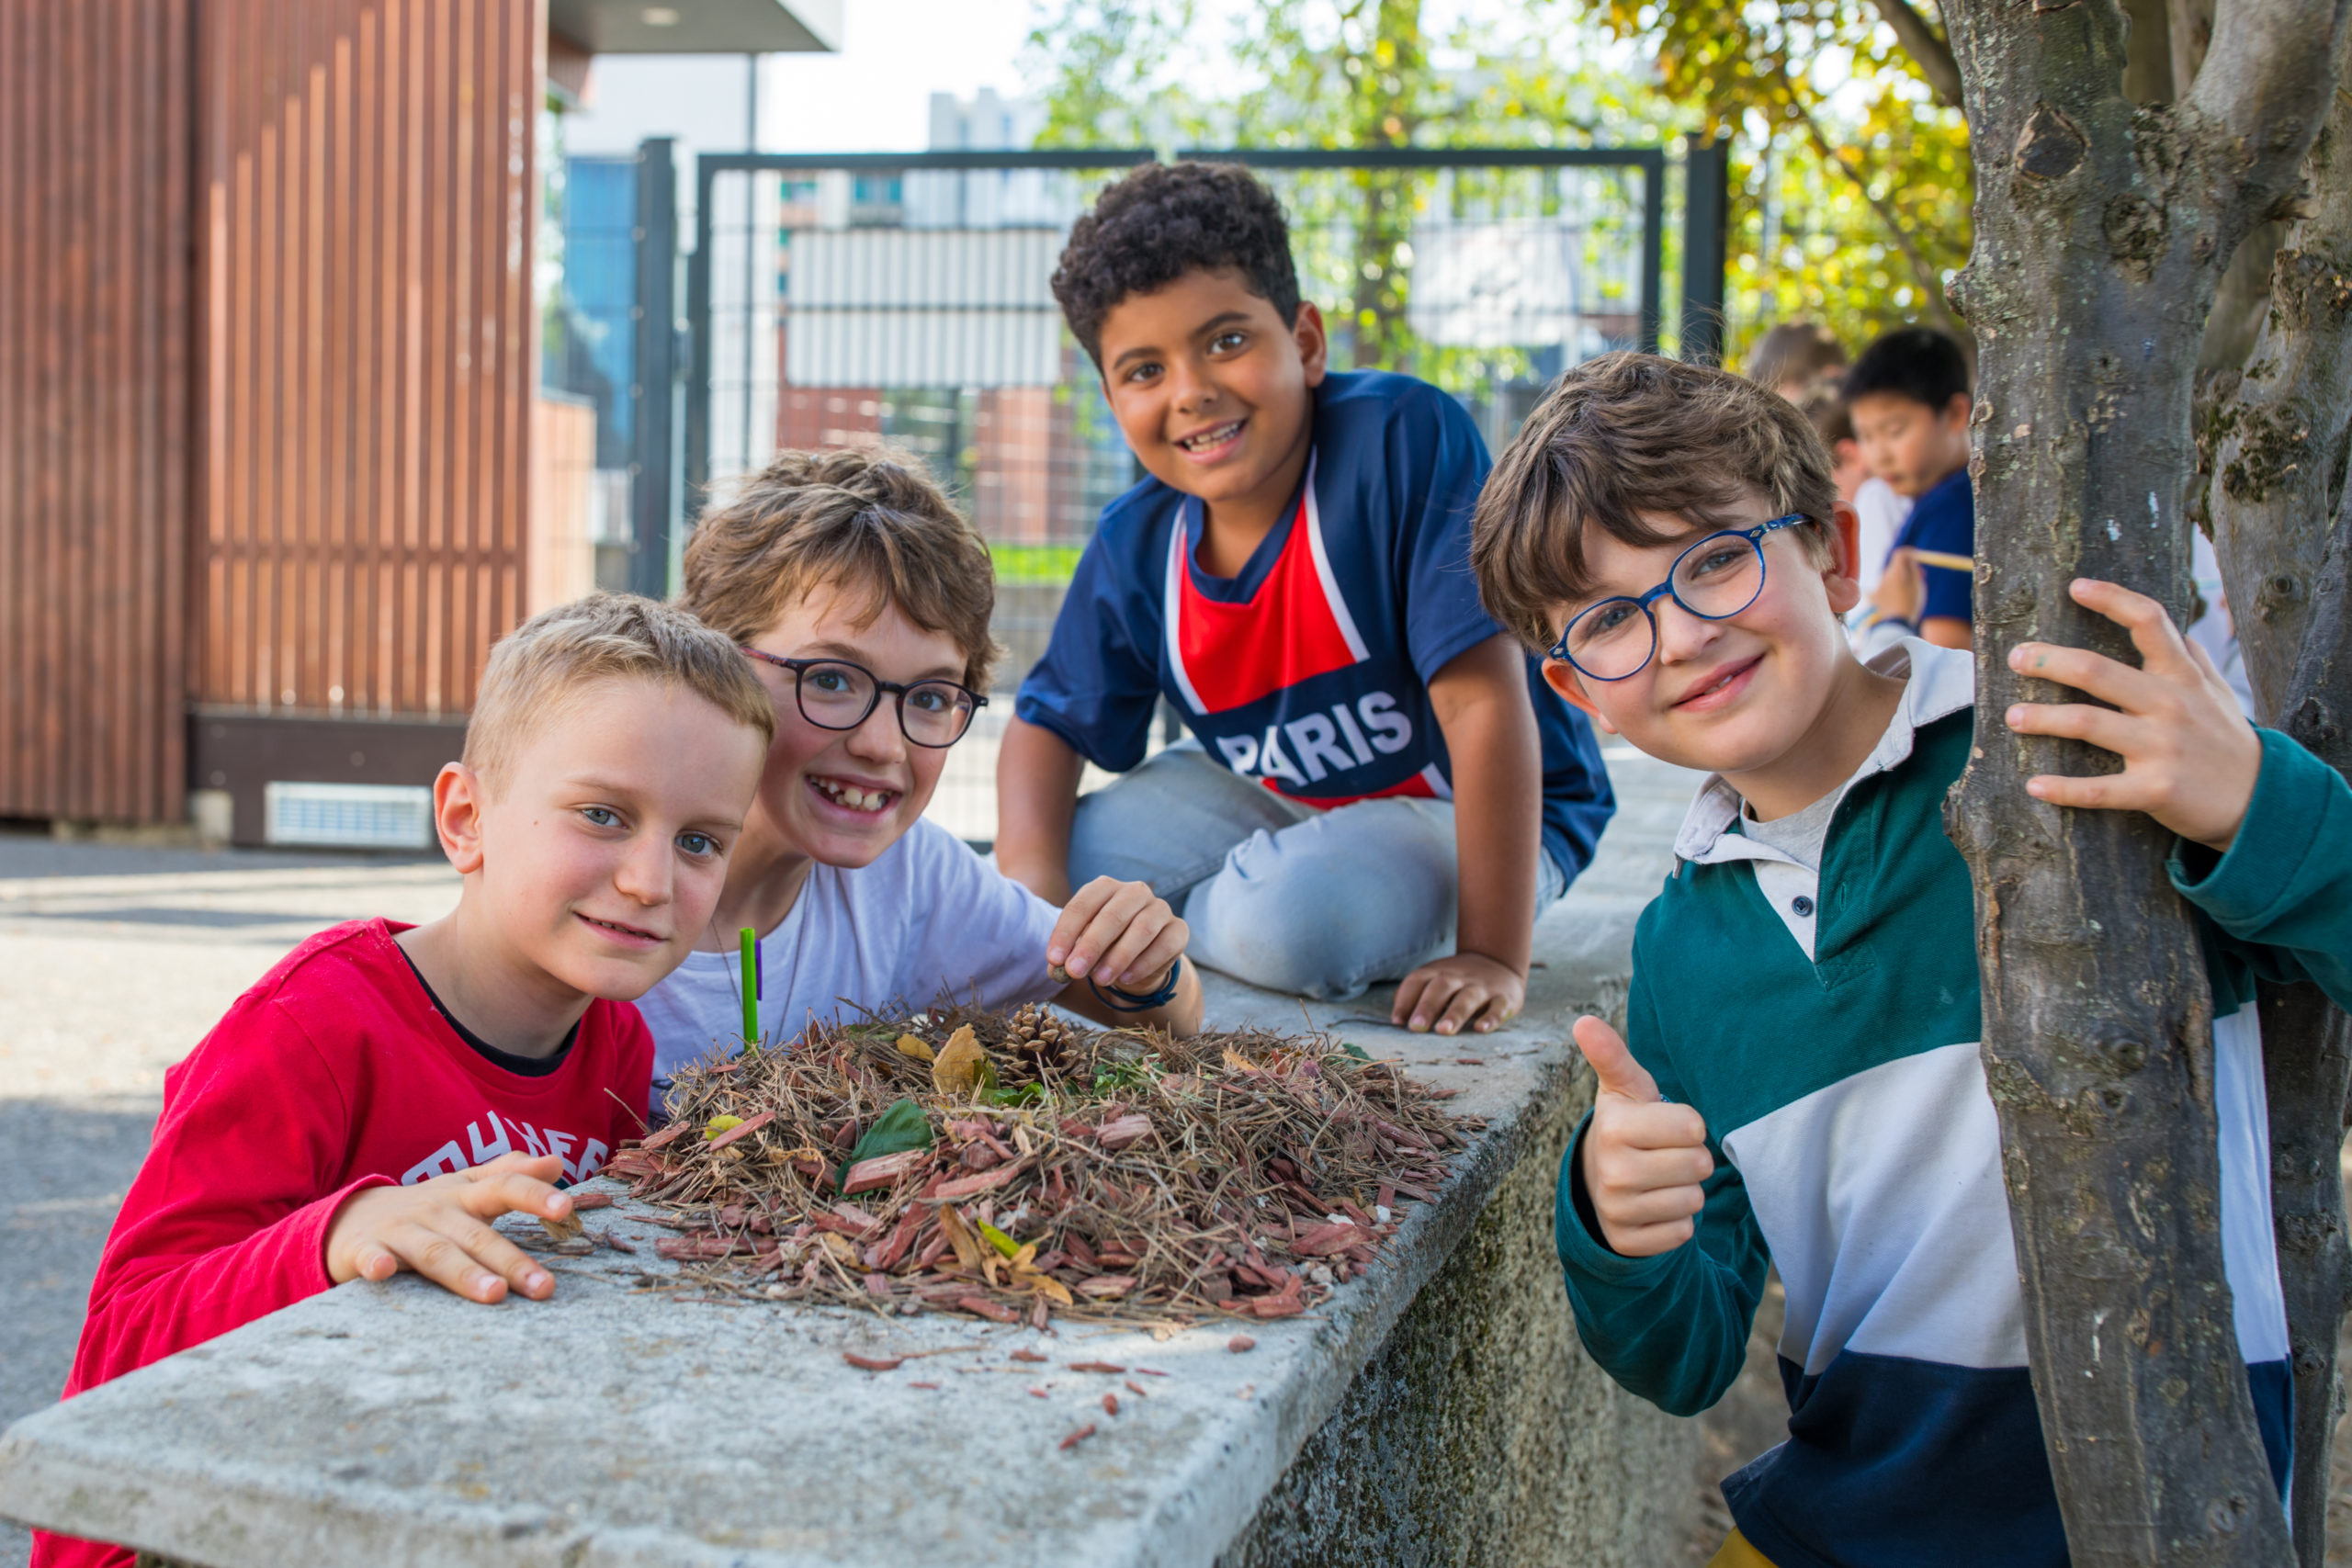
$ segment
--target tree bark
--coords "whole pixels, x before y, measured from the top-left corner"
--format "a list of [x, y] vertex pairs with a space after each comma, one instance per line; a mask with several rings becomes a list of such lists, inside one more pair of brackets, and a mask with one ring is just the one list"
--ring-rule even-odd
[[2126, 1564], [2285, 1564], [2292, 1553], [2254, 1423], [2222, 1260], [2210, 994], [2193, 923], [2163, 872], [2170, 839], [2144, 817], [2042, 807], [2022, 789], [2032, 773], [2111, 771], [2114, 759], [2080, 744], [2013, 735], [2002, 719], [2012, 701], [2074, 695], [2010, 672], [2005, 652], [2029, 637], [2134, 657], [2117, 627], [2075, 606], [2064, 587], [2076, 575], [2115, 580], [2184, 610], [2188, 595], [2184, 486], [2191, 468], [2191, 378], [2208, 307], [2235, 244], [2288, 188], [2324, 111], [2346, 9], [2342, 0], [2244, 0], [2222, 11], [2193, 90], [2174, 105], [2136, 107], [2122, 93], [2127, 23], [2115, 0], [1951, 0], [1945, 9], [1978, 157], [1974, 254], [1954, 293], [1977, 334], [1976, 750], [1948, 807], [1948, 826], [1976, 877], [1985, 1071], [1999, 1116], [2034, 1385], [2075, 1568]]

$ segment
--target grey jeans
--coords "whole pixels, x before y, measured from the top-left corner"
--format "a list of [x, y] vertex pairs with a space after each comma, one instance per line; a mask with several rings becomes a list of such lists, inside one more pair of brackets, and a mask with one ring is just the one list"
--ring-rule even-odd
[[[1149, 884], [1191, 926], [1190, 953], [1196, 962], [1263, 987], [1325, 1000], [1351, 998], [1450, 951], [1455, 939], [1457, 886], [1454, 807], [1451, 801], [1388, 796], [1323, 810], [1298, 805], [1230, 772], [1189, 739], [1154, 756], [1111, 784], [1080, 798], [1071, 836], [1069, 875], [1074, 887], [1101, 875]], [[1537, 913], [1564, 893], [1567, 879], [1547, 852], [1539, 854]]]

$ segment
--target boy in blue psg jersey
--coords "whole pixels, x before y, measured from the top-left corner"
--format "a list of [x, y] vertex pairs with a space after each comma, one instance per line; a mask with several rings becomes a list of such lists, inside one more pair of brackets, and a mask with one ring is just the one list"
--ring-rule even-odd
[[[1046, 653], [1025, 680], [1001, 753], [998, 861], [1006, 873], [1052, 900], [1097, 874], [1144, 882], [1182, 911], [1197, 962], [1272, 988], [1336, 998], [1399, 976], [1396, 1021], [1444, 1033], [1494, 1028], [1522, 1005], [1533, 917], [1581, 871], [1613, 806], [1590, 731], [1478, 604], [1467, 560], [1468, 522], [1489, 461], [1467, 413], [1433, 386], [1398, 375], [1329, 373], [1320, 313], [1300, 298], [1280, 203], [1243, 168], [1155, 164], [1118, 182], [1075, 227], [1053, 283], [1072, 331], [1097, 364], [1113, 413], [1148, 478], [1109, 505], [1079, 566]], [[1150, 722], [1162, 696], [1176, 705], [1195, 738], [1144, 761]], [[1127, 776], [1080, 799], [1076, 788], [1087, 760]]]
[[[1580, 365], [1550, 393], [1501, 458], [1480, 503], [1472, 553], [1486, 602], [1532, 647], [1555, 688], [1646, 753], [1708, 773], [1676, 841], [1677, 869], [1638, 922], [1625, 1038], [1589, 1017], [1575, 1031], [1600, 1086], [1560, 1171], [1555, 1238], [1583, 1343], [1619, 1382], [1677, 1415], [1711, 1406], [1737, 1378], [1769, 1259], [1787, 1290], [1780, 1365], [1792, 1408], [1787, 1440], [1724, 1483], [1737, 1529], [1716, 1562], [1794, 1568], [2062, 1565], [2068, 1558], [2030, 1377], [1996, 1117], [1979, 1057], [1981, 1017], [1970, 873], [1942, 830], [1942, 804], [1973, 744], [1973, 656], [1910, 637], [1865, 666], [1839, 630], [1857, 601], [1852, 512], [1836, 499], [1827, 452], [1799, 412], [1769, 391], [1707, 367], [1628, 354]], [[2012, 666], [2112, 705], [2017, 705], [2005, 716], [2017, 731], [2077, 738], [2120, 754], [2120, 774], [2032, 778], [2017, 811], [2051, 821], [2050, 806], [2144, 811], [2178, 836], [2171, 880], [2199, 919], [2212, 987], [2222, 1237], [2239, 1344], [2273, 1474], [2284, 1487], [2290, 1426], [2288, 1330], [2274, 1252], [2256, 978], [2315, 980], [2340, 1004], [2352, 999], [2352, 789], [2290, 739], [2249, 727], [2213, 666], [2147, 597], [2082, 579], [2073, 597], [2130, 629], [2142, 667], [2043, 643], [2009, 649]]]

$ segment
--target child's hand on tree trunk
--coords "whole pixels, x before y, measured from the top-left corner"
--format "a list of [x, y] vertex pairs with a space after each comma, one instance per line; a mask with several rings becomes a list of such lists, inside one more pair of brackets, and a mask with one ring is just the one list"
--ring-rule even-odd
[[1579, 1145], [1580, 1175], [1606, 1246], [1622, 1257], [1641, 1258], [1669, 1252], [1690, 1239], [1705, 1200], [1702, 1183], [1714, 1169], [1702, 1117], [1690, 1106], [1664, 1103], [1653, 1077], [1634, 1059], [1620, 1034], [1599, 1018], [1584, 1016], [1574, 1024], [1573, 1036], [1599, 1080], [1593, 1114]]
[[2076, 739], [2120, 756], [2122, 772], [2091, 776], [2036, 775], [2025, 786], [2037, 798], [2063, 807], [2144, 812], [2180, 837], [2222, 852], [2229, 848], [2251, 802], [2261, 762], [2261, 741], [2204, 649], [2184, 638], [2157, 601], [2108, 581], [2076, 578], [2069, 587], [2075, 601], [2127, 628], [2143, 660], [2139, 669], [2084, 649], [2035, 642], [2020, 643], [2007, 656], [2013, 671], [2075, 689], [2112, 707], [2091, 703], [2016, 704], [2005, 716], [2013, 731]]

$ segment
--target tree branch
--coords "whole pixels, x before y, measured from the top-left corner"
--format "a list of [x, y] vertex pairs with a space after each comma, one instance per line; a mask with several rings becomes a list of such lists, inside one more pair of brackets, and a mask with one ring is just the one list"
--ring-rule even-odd
[[1789, 83], [1791, 103], [1804, 124], [1810, 139], [1821, 156], [1854, 183], [1904, 254], [1927, 300], [1927, 309], [1947, 332], [1955, 328], [1945, 297], [1943, 279], [1919, 251], [1890, 203], [1872, 191], [1866, 175], [1857, 164], [1849, 161], [1843, 150], [1833, 145], [1783, 70], [1783, 81]]
[[2338, 56], [2352, 0], [2225, 0], [2216, 7], [2212, 41], [2184, 100], [2224, 141], [2220, 145], [2237, 199], [2216, 206], [2230, 249], [2294, 186], [2301, 164], [2327, 114]]
[[1962, 79], [1952, 51], [1944, 37], [1908, 0], [1873, 0], [1878, 11], [1918, 69], [1938, 102], [1947, 107], [1961, 108], [1962, 101]]

